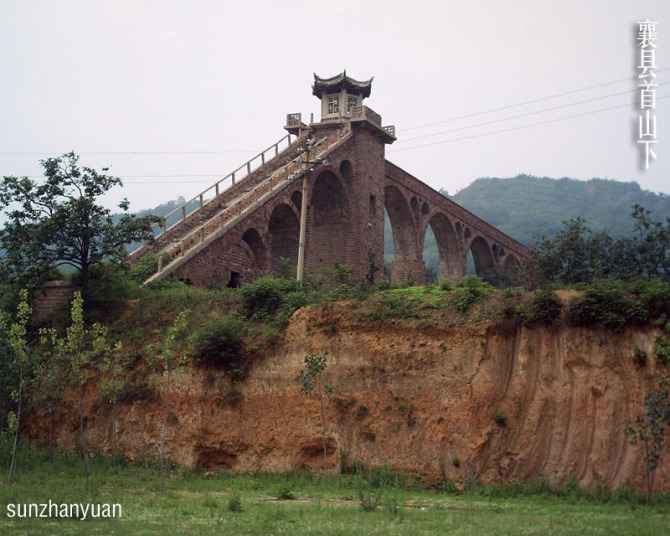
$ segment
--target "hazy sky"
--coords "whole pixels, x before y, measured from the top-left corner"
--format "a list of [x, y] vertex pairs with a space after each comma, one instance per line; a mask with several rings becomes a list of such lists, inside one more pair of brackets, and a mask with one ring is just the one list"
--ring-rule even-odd
[[[635, 44], [633, 38], [633, 23], [647, 17], [659, 21], [658, 68], [670, 67], [670, 0], [555, 0], [398, 2], [386, 0], [312, 2], [87, 0], [71, 1], [0, 0], [0, 121], [0, 174], [40, 174], [38, 159], [75, 149], [85, 164], [110, 168], [127, 183], [108, 203], [127, 195], [133, 209], [147, 208], [181, 195], [193, 195], [286, 133], [282, 129], [287, 112], [317, 113], [318, 103], [311, 93], [312, 72], [329, 77], [345, 69], [355, 78], [375, 77], [368, 105], [382, 115], [384, 124], [396, 124], [398, 141], [388, 149], [387, 158], [434, 186], [455, 192], [481, 176], [511, 176], [521, 173], [559, 177], [603, 177], [638, 181], [644, 189], [670, 192], [670, 99], [658, 101], [659, 159], [647, 173], [638, 169], [638, 149], [632, 140]], [[457, 117], [596, 85], [593, 89], [498, 112], [445, 121]], [[616, 106], [621, 108], [527, 128], [517, 127]], [[670, 80], [670, 69], [658, 73], [659, 84]], [[659, 87], [657, 96], [670, 95], [670, 84]], [[549, 108], [557, 109], [519, 118], [508, 118]], [[183, 154], [197, 151], [214, 151], [215, 155]], [[443, 120], [430, 128], [415, 128]]]

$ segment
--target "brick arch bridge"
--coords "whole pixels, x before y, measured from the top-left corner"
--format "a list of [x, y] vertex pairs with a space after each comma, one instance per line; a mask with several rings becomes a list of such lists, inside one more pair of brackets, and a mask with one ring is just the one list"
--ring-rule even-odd
[[[396, 251], [391, 271], [391, 280], [423, 282], [425, 271], [423, 253], [426, 231], [429, 226], [436, 237], [440, 261], [440, 276], [456, 280], [465, 274], [467, 253], [471, 252], [477, 273], [487, 279], [513, 276], [529, 257], [526, 247], [438, 192], [419, 179], [385, 159], [385, 145], [395, 141], [394, 127], [382, 127], [380, 116], [365, 106], [357, 105], [348, 111], [305, 125], [298, 114], [289, 114], [286, 127], [288, 135], [169, 215], [153, 243], [144, 245], [130, 255], [133, 264], [153, 253], [156, 271], [146, 282], [172, 276], [203, 286], [236, 286], [266, 273], [293, 270], [297, 262], [301, 211], [303, 202], [303, 178], [308, 177], [305, 252], [305, 273], [314, 273], [338, 263], [348, 266], [357, 278], [381, 279], [384, 255], [384, 212], [388, 212]], [[313, 144], [310, 153], [305, 153], [307, 139]]]

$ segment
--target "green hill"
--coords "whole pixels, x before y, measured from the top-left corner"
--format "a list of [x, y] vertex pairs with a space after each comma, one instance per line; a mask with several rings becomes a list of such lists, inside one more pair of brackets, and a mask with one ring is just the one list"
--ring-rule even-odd
[[587, 181], [565, 178], [557, 179], [520, 175], [512, 178], [480, 178], [452, 197], [458, 203], [523, 243], [530, 244], [543, 235], [551, 235], [560, 227], [562, 221], [580, 216], [586, 219], [594, 230], [607, 230], [614, 236], [624, 236], [634, 231], [630, 217], [632, 205], [637, 203], [652, 211], [653, 219], [662, 220], [670, 216], [670, 196], [641, 189], [638, 183], [595, 178]]

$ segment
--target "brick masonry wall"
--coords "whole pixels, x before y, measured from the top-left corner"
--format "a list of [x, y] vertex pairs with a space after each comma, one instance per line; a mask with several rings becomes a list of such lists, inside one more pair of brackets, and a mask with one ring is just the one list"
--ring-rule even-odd
[[[423, 244], [426, 229], [430, 224], [438, 240], [443, 277], [458, 278], [465, 273], [466, 253], [471, 249], [479, 271], [501, 272], [515, 262], [523, 262], [529, 253], [525, 247], [403, 170], [385, 159], [385, 146], [378, 132], [359, 122], [353, 128], [351, 138], [327, 156], [327, 165], [318, 166], [309, 178], [310, 193], [308, 206], [305, 261], [308, 274], [339, 263], [349, 267], [356, 278], [365, 279], [375, 265], [377, 281], [381, 278], [384, 258], [384, 208], [388, 208], [394, 228], [396, 256], [392, 270], [392, 280], [424, 281]], [[288, 257], [294, 265], [297, 258], [298, 232], [302, 179], [297, 179], [274, 196], [206, 249], [195, 256], [176, 271], [176, 276], [202, 286], [224, 286], [231, 281], [231, 272], [237, 272], [242, 283], [252, 280], [270, 267], [276, 271], [279, 267], [278, 257]], [[324, 125], [317, 128], [316, 138], [340, 125]], [[242, 238], [249, 232], [260, 238], [253, 244]]]
[[32, 322], [37, 325], [47, 322], [54, 314], [67, 309], [77, 287], [66, 281], [48, 281], [43, 285], [41, 289], [37, 290], [33, 298], [32, 309]]

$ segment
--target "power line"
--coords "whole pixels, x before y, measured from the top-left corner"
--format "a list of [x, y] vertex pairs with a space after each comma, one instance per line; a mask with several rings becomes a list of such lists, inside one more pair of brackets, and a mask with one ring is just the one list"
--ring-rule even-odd
[[[254, 149], [228, 149], [217, 151], [92, 151], [76, 151], [76, 154], [81, 155], [167, 155], [218, 155], [236, 152], [254, 152]], [[70, 151], [0, 151], [0, 155], [28, 156], [39, 155], [63, 154]]]
[[[495, 131], [456, 138], [408, 147], [401, 148], [393, 152], [399, 152], [431, 146], [468, 140], [495, 135], [512, 131], [520, 130], [546, 124], [587, 116], [607, 111], [629, 107], [630, 103], [616, 106], [608, 107], [562, 117], [551, 119], [520, 126], [503, 129]], [[670, 94], [656, 98], [659, 100], [670, 98]]]
[[[495, 119], [470, 125], [448, 129], [438, 132], [420, 135], [398, 141], [400, 142], [406, 142], [414, 140], [438, 136], [452, 132], [460, 131], [487, 125], [498, 123], [529, 116], [536, 115], [555, 110], [577, 106], [591, 102], [597, 101], [616, 96], [627, 95], [639, 91], [635, 89], [610, 94], [555, 106], [535, 111], [527, 112], [503, 118]], [[669, 82], [662, 82], [659, 86], [667, 85]]]
[[[591, 85], [581, 88], [553, 94], [512, 104], [486, 110], [471, 113], [459, 116], [454, 116], [446, 119], [414, 126], [403, 128], [402, 131], [412, 131], [453, 121], [506, 110], [517, 107], [523, 106], [561, 97], [602, 87], [605, 87], [619, 83], [637, 80], [636, 77], [629, 77]], [[656, 69], [656, 72], [667, 71], [669, 68]]]
[[[592, 115], [612, 110], [626, 108], [630, 106], [630, 102], [622, 105], [612, 106], [556, 118], [540, 121], [526, 125], [522, 125], [485, 133], [477, 134], [444, 140], [413, 146], [401, 148], [392, 152], [399, 152], [461, 141], [465, 141], [534, 127]], [[127, 178], [138, 177], [149, 178], [166, 178], [173, 177], [177, 178], [190, 176], [195, 177], [206, 177], [211, 178], [223, 175], [214, 173], [212, 174], [193, 174], [171, 175], [143, 175], [125, 176]], [[124, 181], [124, 184], [196, 184], [210, 181]], [[665, 95], [657, 98], [657, 101], [670, 98], [670, 95]], [[28, 176], [28, 178], [44, 178], [40, 176]], [[119, 177], [123, 180], [124, 176]]]

